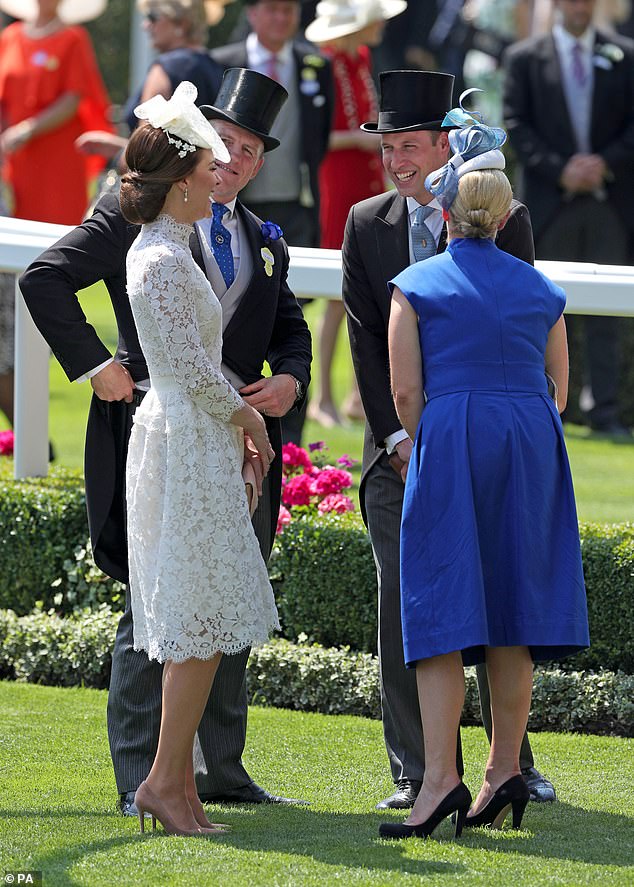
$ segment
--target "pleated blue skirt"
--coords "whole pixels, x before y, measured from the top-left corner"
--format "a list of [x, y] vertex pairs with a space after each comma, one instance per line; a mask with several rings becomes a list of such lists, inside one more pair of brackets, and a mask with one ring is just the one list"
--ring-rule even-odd
[[453, 392], [432, 398], [427, 404], [416, 437], [406, 483], [401, 536], [401, 580], [403, 633], [406, 664], [411, 666], [419, 660], [459, 650], [466, 665], [484, 661], [484, 646], [527, 645], [535, 661], [562, 658], [589, 646], [586, 598], [574, 495], [561, 422], [552, 400], [546, 394], [478, 391]]

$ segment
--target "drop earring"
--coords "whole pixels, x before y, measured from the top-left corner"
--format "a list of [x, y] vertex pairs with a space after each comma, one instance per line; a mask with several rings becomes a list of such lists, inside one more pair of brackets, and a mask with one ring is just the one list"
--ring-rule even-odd
[[185, 203], [189, 202], [188, 201], [188, 188], [186, 185], [183, 194], [183, 198]]

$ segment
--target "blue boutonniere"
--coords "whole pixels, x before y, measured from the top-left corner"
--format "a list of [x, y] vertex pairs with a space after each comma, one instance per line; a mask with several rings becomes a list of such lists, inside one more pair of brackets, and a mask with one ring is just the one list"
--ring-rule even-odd
[[261, 231], [263, 239], [267, 242], [275, 241], [281, 239], [283, 236], [283, 231], [279, 225], [271, 221], [267, 221], [261, 224]]

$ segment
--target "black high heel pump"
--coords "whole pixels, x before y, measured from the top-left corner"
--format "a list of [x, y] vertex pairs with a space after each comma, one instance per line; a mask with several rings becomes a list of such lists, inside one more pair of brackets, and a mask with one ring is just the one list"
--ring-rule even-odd
[[438, 805], [435, 810], [427, 820], [417, 825], [412, 825], [392, 823], [384, 823], [380, 825], [379, 830], [380, 837], [392, 839], [399, 839], [413, 836], [425, 838], [429, 837], [440, 822], [456, 811], [455, 838], [460, 837], [469, 807], [472, 801], [472, 797], [466, 786], [461, 781]]
[[530, 796], [529, 790], [522, 776], [516, 775], [505, 782], [497, 789], [488, 803], [480, 812], [471, 816], [466, 816], [465, 827], [488, 826], [494, 829], [500, 829], [508, 813], [512, 808], [512, 828], [517, 829], [521, 827], [522, 818]]

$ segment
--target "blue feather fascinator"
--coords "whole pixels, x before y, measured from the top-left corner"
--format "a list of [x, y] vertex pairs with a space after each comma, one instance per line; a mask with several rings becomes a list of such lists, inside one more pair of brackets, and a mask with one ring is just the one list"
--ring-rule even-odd
[[442, 122], [443, 127], [458, 127], [449, 131], [448, 140], [453, 154], [444, 166], [428, 175], [425, 181], [425, 188], [436, 197], [443, 209], [449, 209], [457, 194], [459, 178], [468, 172], [480, 169], [505, 169], [505, 157], [499, 149], [505, 142], [507, 137], [505, 132], [502, 128], [486, 126], [479, 113], [468, 111], [463, 107], [463, 102], [469, 94], [482, 91], [474, 87], [462, 93], [459, 100], [459, 107], [448, 112]]

